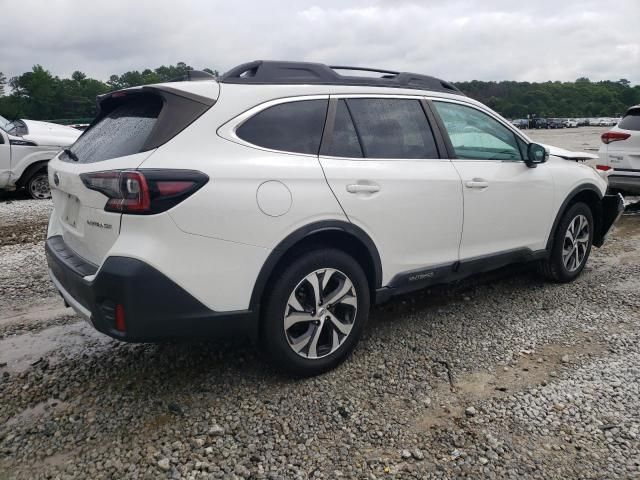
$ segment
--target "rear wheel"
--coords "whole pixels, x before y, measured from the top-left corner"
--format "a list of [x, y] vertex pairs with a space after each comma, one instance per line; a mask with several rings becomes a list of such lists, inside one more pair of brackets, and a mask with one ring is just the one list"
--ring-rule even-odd
[[46, 169], [41, 169], [33, 174], [27, 181], [25, 184], [25, 188], [30, 196], [34, 199], [40, 200], [52, 198]]
[[263, 312], [261, 342], [270, 357], [278, 367], [298, 376], [311, 376], [330, 370], [342, 362], [354, 348], [361, 334], [369, 314], [370, 294], [366, 277], [360, 265], [351, 257], [343, 252], [333, 249], [323, 249], [309, 252], [298, 257], [276, 275]]
[[540, 264], [540, 270], [543, 275], [550, 280], [563, 283], [572, 281], [580, 275], [586, 263], [590, 253], [593, 239], [594, 225], [593, 217], [590, 207], [584, 203], [580, 202], [571, 206], [563, 216], [555, 232], [552, 247], [549, 258]]

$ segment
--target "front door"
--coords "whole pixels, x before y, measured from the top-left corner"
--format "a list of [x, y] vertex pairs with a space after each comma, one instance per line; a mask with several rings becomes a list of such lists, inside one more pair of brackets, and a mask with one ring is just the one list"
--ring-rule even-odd
[[513, 254], [520, 252], [541, 250], [545, 248], [553, 217], [554, 190], [550, 170], [545, 164], [540, 164], [535, 168], [529, 168], [525, 163], [526, 143], [509, 128], [495, 117], [470, 105], [445, 101], [434, 101], [435, 108], [443, 122], [456, 156], [451, 161], [460, 175], [464, 194], [464, 222], [460, 253], [461, 261], [497, 254]]
[[387, 97], [383, 98], [338, 98], [333, 131], [328, 146], [323, 143], [320, 160], [328, 182], [350, 221], [364, 229], [378, 246], [383, 265], [383, 285], [391, 284], [397, 287], [407, 287], [434, 280], [449, 271], [457, 260], [462, 224], [462, 190], [459, 176], [449, 160], [440, 157], [429, 121], [419, 98], [405, 97]]

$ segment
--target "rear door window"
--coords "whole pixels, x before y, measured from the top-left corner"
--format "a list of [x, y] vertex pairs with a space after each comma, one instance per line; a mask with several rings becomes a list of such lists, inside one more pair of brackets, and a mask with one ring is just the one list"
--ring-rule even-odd
[[115, 108], [84, 133], [73, 145], [70, 149], [73, 154], [71, 159], [66, 153], [61, 156], [61, 160], [73, 160], [79, 163], [93, 163], [134, 154], [141, 152], [155, 125], [163, 105], [162, 99], [153, 95], [140, 95], [129, 99]]
[[310, 154], [318, 154], [326, 116], [328, 100], [303, 100], [284, 103], [273, 106], [261, 111], [242, 124], [235, 132], [238, 137], [254, 145], [274, 150], [297, 153]]
[[[335, 128], [346, 124], [346, 131], [340, 131], [334, 132], [334, 138], [339, 140], [334, 148], [346, 148], [357, 154], [349, 124], [346, 118], [348, 112], [352, 120], [355, 134], [359, 141], [362, 155], [367, 158], [408, 159], [420, 159], [439, 158], [433, 134], [424, 111], [419, 100], [415, 99], [380, 98], [358, 98], [342, 100], [344, 107], [338, 109], [338, 113], [346, 117], [343, 125], [341, 118], [336, 118]], [[357, 156], [353, 154], [343, 156]]]
[[628, 112], [618, 124], [618, 128], [627, 130], [640, 131], [640, 109], [633, 109]]

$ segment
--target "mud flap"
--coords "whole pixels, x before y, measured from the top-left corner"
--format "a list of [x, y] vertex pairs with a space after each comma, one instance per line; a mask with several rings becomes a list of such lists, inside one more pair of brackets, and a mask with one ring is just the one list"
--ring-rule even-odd
[[602, 199], [602, 219], [600, 231], [597, 235], [594, 236], [593, 245], [599, 247], [603, 245], [610, 230], [613, 225], [621, 216], [624, 210], [624, 201], [621, 194], [615, 195], [605, 195]]

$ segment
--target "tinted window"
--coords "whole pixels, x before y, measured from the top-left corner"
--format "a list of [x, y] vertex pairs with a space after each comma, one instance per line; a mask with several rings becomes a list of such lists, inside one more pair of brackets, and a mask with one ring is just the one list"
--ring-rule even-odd
[[331, 156], [358, 158], [362, 158], [363, 154], [351, 116], [344, 100], [340, 100], [337, 107], [333, 133], [330, 145], [327, 154]]
[[255, 145], [275, 150], [309, 154], [317, 154], [319, 149], [326, 115], [328, 100], [306, 100], [280, 104], [268, 108], [258, 113], [245, 122], [237, 129], [236, 134], [244, 140]]
[[628, 112], [619, 123], [618, 127], [622, 129], [629, 130], [640, 131], [640, 109], [633, 109]]
[[407, 159], [438, 158], [438, 154], [433, 135], [419, 100], [407, 99], [365, 99], [346, 99], [346, 105], [353, 119], [354, 125], [361, 144], [363, 155], [368, 158], [403, 158]]
[[[141, 151], [155, 124], [162, 107], [162, 100], [155, 96], [138, 96], [127, 100], [118, 106], [84, 133], [72, 146], [71, 151], [76, 155], [78, 163], [91, 163], [138, 153]], [[69, 160], [68, 156], [62, 155], [61, 160]]]
[[473, 108], [457, 104], [441, 102], [433, 102], [444, 123], [457, 157], [463, 159], [512, 160], [522, 160], [523, 158], [514, 133], [509, 129], [490, 116]]

